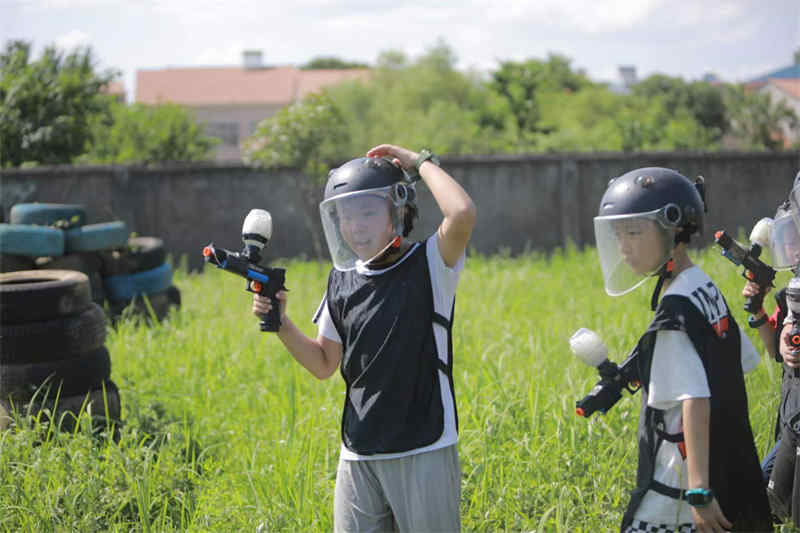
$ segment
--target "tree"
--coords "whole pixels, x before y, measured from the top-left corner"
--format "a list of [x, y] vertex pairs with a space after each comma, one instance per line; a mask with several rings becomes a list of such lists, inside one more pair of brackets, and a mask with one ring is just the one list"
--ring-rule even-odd
[[198, 124], [188, 110], [175, 104], [168, 103], [151, 106], [140, 104], [129, 106], [115, 102], [107, 115], [97, 115], [92, 119], [91, 135], [87, 152], [79, 158], [81, 162], [98, 163], [148, 163], [178, 161], [198, 161], [211, 159], [213, 148], [220, 140], [204, 135], [202, 124]]
[[49, 164], [69, 163], [72, 159], [82, 153], [90, 136], [90, 117], [108, 110], [111, 98], [101, 92], [101, 88], [118, 75], [112, 71], [96, 74], [90, 48], [80, 48], [66, 55], [53, 46], [47, 47], [39, 60], [31, 61], [30, 55], [31, 43], [11, 40], [0, 55], [0, 167], [18, 166], [26, 162]]
[[349, 132], [349, 143], [343, 155], [353, 157], [363, 154], [369, 147], [385, 142], [418, 148], [427, 147], [440, 154], [509, 152], [518, 146], [517, 129], [507, 101], [489, 90], [478, 74], [461, 72], [455, 69], [455, 55], [443, 41], [439, 40], [421, 56], [410, 61], [402, 52], [389, 50], [380, 53], [369, 81], [347, 82], [325, 90], [341, 111], [345, 127]]
[[701, 126], [706, 129], [713, 140], [719, 141], [727, 131], [729, 127], [728, 114], [721, 88], [702, 82], [685, 82], [681, 77], [671, 77], [660, 74], [655, 74], [634, 85], [632, 91], [633, 95], [651, 100], [658, 98], [662, 100], [669, 114], [680, 114], [682, 109], [688, 111]]
[[299, 169], [298, 185], [303, 193], [307, 227], [311, 233], [313, 249], [319, 258], [326, 254], [322, 244], [322, 231], [318, 208], [321, 197], [321, 191], [332, 163], [341, 161], [348, 141], [348, 135], [340, 111], [331, 99], [324, 93], [314, 93], [300, 101], [280, 110], [277, 114], [261, 122], [251, 137], [246, 140], [244, 154], [247, 162], [268, 168], [287, 167]]
[[535, 133], [548, 133], [540, 123], [541, 115], [539, 95], [544, 92], [557, 92], [570, 93], [594, 86], [582, 71], [572, 71], [569, 59], [561, 55], [550, 53], [546, 61], [531, 58], [522, 62], [512, 61], [503, 61], [493, 73], [489, 83], [489, 87], [508, 101], [522, 136], [530, 140], [536, 138]]
[[732, 135], [739, 145], [744, 149], [778, 150], [784, 147], [784, 130], [796, 130], [800, 125], [800, 121], [792, 109], [782, 100], [774, 100], [767, 94], [746, 90], [741, 86], [727, 86], [725, 94], [726, 105], [731, 115]]
[[347, 69], [355, 69], [370, 68], [367, 64], [358, 62], [346, 61], [333, 56], [320, 56], [314, 58], [307, 63], [299, 67], [304, 70], [319, 69], [336, 69], [340, 70]]

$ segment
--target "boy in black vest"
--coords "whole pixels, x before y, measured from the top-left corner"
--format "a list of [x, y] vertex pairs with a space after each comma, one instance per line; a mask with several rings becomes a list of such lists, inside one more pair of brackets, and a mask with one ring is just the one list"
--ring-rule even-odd
[[[426, 150], [417, 153], [394, 145], [380, 145], [368, 151], [367, 157], [353, 160], [331, 171], [320, 208], [324, 230], [334, 267], [330, 272], [326, 294], [313, 320], [319, 325], [317, 339], [307, 338], [285, 314], [286, 293], [280, 292], [282, 323], [278, 336], [295, 359], [319, 379], [330, 377], [339, 366], [347, 387], [341, 425], [342, 443], [334, 499], [334, 531], [459, 531], [460, 469], [457, 451], [457, 421], [452, 374], [453, 361], [451, 332], [455, 293], [477, 212], [471, 199], [455, 180], [438, 165], [438, 158]], [[424, 180], [445, 217], [437, 231], [424, 242], [406, 242], [416, 213], [414, 177]], [[253, 311], [257, 314], [269, 312], [269, 300], [254, 294]]]
[[685, 248], [693, 233], [702, 231], [705, 210], [702, 180], [694, 183], [675, 171], [663, 168], [639, 168], [612, 180], [602, 199], [598, 215], [594, 220], [596, 240], [607, 293], [614, 296], [627, 293], [645, 282], [650, 275], [658, 278], [650, 304], [656, 315], [637, 345], [636, 367], [642, 387], [642, 407], [639, 424], [639, 456], [636, 485], [621, 525], [622, 532], [743, 531], [772, 531], [770, 512], [749, 420], [743, 373], [757, 366], [760, 358], [746, 335], [742, 335], [723, 297], [711, 279], [690, 261]]

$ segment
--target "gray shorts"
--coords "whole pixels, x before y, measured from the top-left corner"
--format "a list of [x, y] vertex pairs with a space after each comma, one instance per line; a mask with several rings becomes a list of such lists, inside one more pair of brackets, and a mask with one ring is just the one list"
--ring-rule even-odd
[[461, 531], [460, 516], [461, 472], [456, 444], [436, 450], [395, 459], [356, 461], [339, 460], [334, 500], [334, 529], [335, 533], [352, 532], [446, 532]]

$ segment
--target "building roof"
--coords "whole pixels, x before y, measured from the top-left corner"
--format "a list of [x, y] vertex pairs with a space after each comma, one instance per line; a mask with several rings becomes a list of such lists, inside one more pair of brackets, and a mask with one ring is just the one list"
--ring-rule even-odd
[[354, 79], [365, 80], [369, 75], [369, 69], [323, 70], [301, 70], [294, 67], [269, 67], [261, 68], [222, 67], [218, 68], [170, 68], [155, 70], [137, 70], [136, 102], [151, 104], [168, 101], [189, 106], [267, 104], [286, 105], [326, 86]]
[[752, 79], [747, 82], [749, 84], [753, 83], [754, 84], [766, 82], [771, 79], [800, 79], [800, 64], [795, 64], [763, 75]]

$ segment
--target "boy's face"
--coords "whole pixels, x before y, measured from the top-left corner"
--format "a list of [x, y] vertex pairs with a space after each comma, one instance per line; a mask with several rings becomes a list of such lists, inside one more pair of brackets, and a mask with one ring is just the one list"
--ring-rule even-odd
[[394, 236], [389, 210], [388, 201], [380, 196], [367, 195], [342, 200], [338, 202], [337, 209], [339, 217], [339, 226], [342, 236], [347, 244], [363, 262], [370, 259], [379, 253]]
[[620, 252], [624, 260], [637, 274], [644, 275], [653, 272], [660, 267], [664, 260], [665, 250], [664, 238], [665, 232], [655, 220], [639, 219], [616, 220], [614, 228], [617, 237]]

